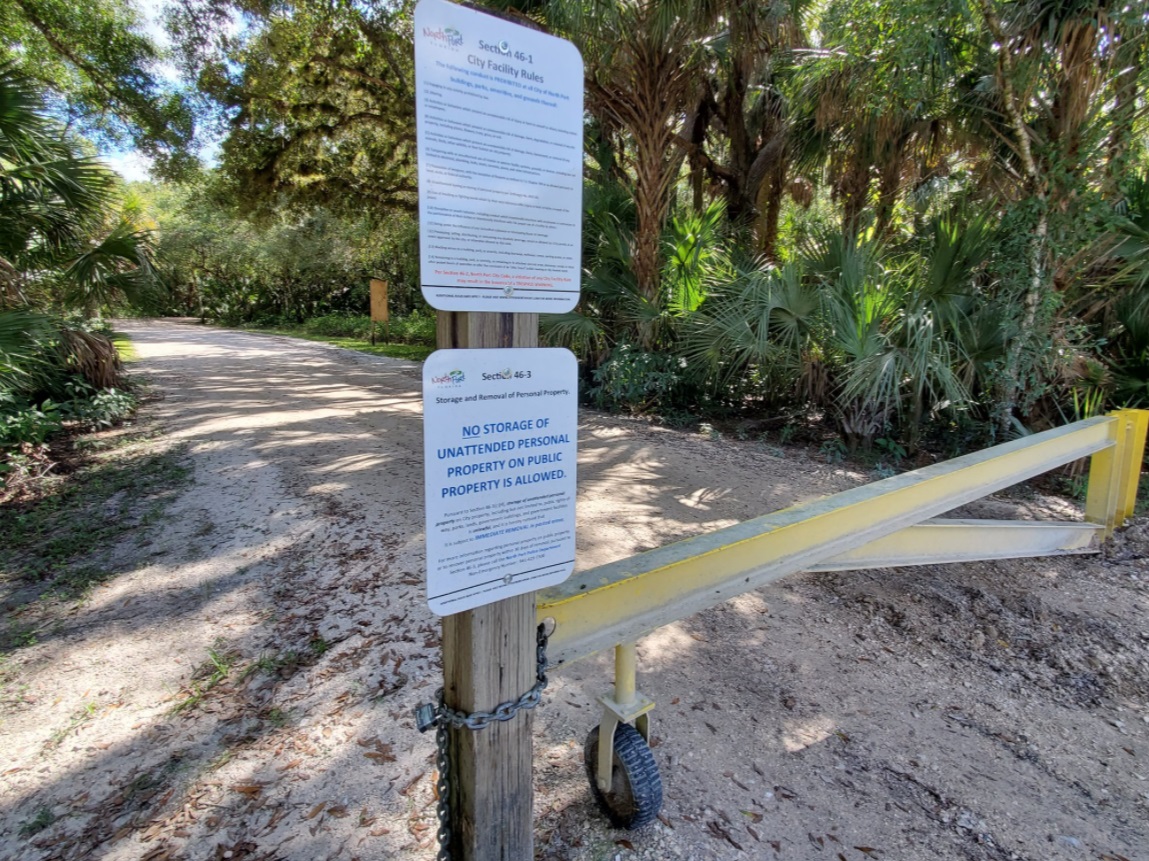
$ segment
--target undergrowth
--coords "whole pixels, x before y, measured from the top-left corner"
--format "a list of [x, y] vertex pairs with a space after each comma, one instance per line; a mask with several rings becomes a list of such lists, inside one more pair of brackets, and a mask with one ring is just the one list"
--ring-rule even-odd
[[0, 504], [0, 533], [6, 537], [0, 545], [0, 606], [5, 622], [0, 638], [0, 650], [7, 651], [34, 644], [51, 625], [48, 604], [84, 600], [94, 587], [122, 573], [113, 560], [113, 552], [118, 543], [133, 532], [156, 522], [187, 480], [190, 471], [182, 448], [156, 447], [156, 429], [135, 425], [73, 437], [55, 456], [54, 468], [29, 483], [19, 499]]
[[435, 349], [435, 318], [413, 314], [407, 317], [397, 317], [386, 324], [380, 323], [374, 325], [375, 343], [371, 340], [372, 324], [368, 316], [329, 315], [310, 319], [300, 324], [291, 324], [278, 319], [248, 324], [244, 328], [250, 330], [283, 335], [329, 344], [370, 354], [421, 362]]

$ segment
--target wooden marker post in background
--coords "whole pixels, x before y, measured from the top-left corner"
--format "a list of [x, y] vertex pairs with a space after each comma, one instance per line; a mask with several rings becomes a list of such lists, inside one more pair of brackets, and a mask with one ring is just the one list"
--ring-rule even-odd
[[385, 325], [385, 339], [389, 337], [387, 330], [389, 322], [388, 293], [388, 282], [373, 277], [370, 281], [371, 342], [373, 346], [376, 342], [375, 333], [375, 325], [378, 321]]

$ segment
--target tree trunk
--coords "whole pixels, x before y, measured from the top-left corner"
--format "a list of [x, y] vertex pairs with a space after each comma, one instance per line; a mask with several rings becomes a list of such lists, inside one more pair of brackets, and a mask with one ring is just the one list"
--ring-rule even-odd
[[1025, 190], [1037, 200], [1040, 208], [1038, 222], [1028, 244], [1027, 261], [1029, 276], [1021, 327], [1007, 353], [996, 419], [999, 432], [1004, 436], [1009, 432], [1021, 385], [1021, 365], [1025, 345], [1033, 330], [1042, 296], [1046, 289], [1046, 262], [1048, 235], [1048, 196], [1041, 172], [1032, 150], [1029, 128], [1025, 121], [1013, 83], [1015, 73], [1010, 42], [992, 5], [993, 0], [981, 0], [981, 7], [987, 24], [998, 46], [997, 74], [1004, 98], [1006, 110], [1017, 139], [1018, 152], [1026, 175]]
[[[640, 295], [655, 308], [661, 307], [660, 244], [674, 186], [686, 152], [675, 145], [683, 118], [683, 107], [690, 77], [675, 54], [661, 45], [639, 38], [626, 44], [628, 55], [627, 74], [619, 82], [589, 80], [591, 96], [630, 133], [633, 141], [633, 196], [636, 214], [636, 226], [632, 244], [632, 267]], [[639, 341], [646, 350], [652, 348], [655, 333], [647, 327], [638, 332]]]
[[1061, 160], [1059, 170], [1076, 176], [1080, 168], [1082, 134], [1085, 128], [1101, 78], [1097, 60], [1098, 30], [1094, 23], [1077, 21], [1065, 24], [1060, 53], [1060, 77], [1051, 108], [1054, 126], [1051, 136]]
[[759, 214], [756, 220], [754, 234], [756, 250], [771, 262], [778, 262], [777, 248], [780, 215], [786, 180], [786, 166], [784, 162], [779, 162], [771, 173], [768, 180], [760, 185], [758, 210]]
[[879, 184], [875, 223], [875, 233], [880, 238], [887, 238], [892, 229], [894, 209], [901, 183], [901, 176], [903, 164], [902, 147], [897, 143], [891, 145], [893, 150], [887, 157], [885, 163], [882, 167]]
[[856, 163], [850, 165], [846, 173], [839, 182], [838, 196], [842, 204], [842, 232], [849, 236], [856, 236], [860, 230], [862, 214], [868, 201], [870, 182], [869, 165], [859, 158]]
[[1127, 168], [1127, 156], [1134, 133], [1134, 120], [1137, 109], [1138, 84], [1144, 65], [1142, 39], [1117, 32], [1118, 44], [1115, 63], [1118, 71], [1113, 77], [1113, 98], [1114, 106], [1110, 120], [1110, 130], [1107, 145], [1107, 161], [1103, 187], [1106, 197], [1113, 199], [1118, 197], [1120, 184]]

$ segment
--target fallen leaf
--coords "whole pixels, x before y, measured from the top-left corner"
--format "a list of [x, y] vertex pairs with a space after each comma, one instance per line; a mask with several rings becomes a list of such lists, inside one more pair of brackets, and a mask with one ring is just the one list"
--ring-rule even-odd
[[818, 835], [817, 837], [812, 833], [808, 833], [808, 838], [812, 845], [816, 846], [820, 850], [824, 849], [824, 839]]
[[769, 845], [773, 848], [776, 853], [780, 854], [781, 850], [781, 841], [776, 840], [768, 841]]
[[397, 761], [393, 751], [393, 745], [390, 743], [385, 743], [375, 740], [374, 745], [374, 750], [365, 754], [365, 756], [373, 760], [382, 763]]
[[875, 858], [877, 857], [877, 850], [871, 847], [865, 846], [853, 846], [854, 849], [862, 853], [868, 857]]
[[302, 758], [297, 758], [279, 767], [278, 770], [282, 772], [296, 767], [302, 763]]
[[324, 801], [316, 805], [309, 813], [305, 818], [309, 820], [313, 819], [322, 812], [327, 803], [328, 802]]
[[754, 811], [746, 810], [741, 810], [742, 814], [750, 819], [753, 823], [758, 824], [763, 820], [763, 815]]
[[264, 788], [262, 784], [238, 784], [232, 786], [232, 790], [250, 797], [256, 797], [262, 790]]
[[734, 839], [730, 833], [717, 821], [711, 821], [706, 824], [708, 829], [714, 837], [725, 840], [741, 851], [745, 851], [744, 847]]
[[425, 772], [421, 772], [413, 778], [404, 788], [400, 790], [400, 794], [407, 796], [423, 776], [424, 776]]
[[761, 842], [761, 837], [757, 830], [751, 825], [747, 825], [747, 830], [751, 835], [757, 842]]
[[634, 851], [634, 846], [629, 840], [623, 839], [615, 840], [615, 844], [624, 848], [630, 851]]

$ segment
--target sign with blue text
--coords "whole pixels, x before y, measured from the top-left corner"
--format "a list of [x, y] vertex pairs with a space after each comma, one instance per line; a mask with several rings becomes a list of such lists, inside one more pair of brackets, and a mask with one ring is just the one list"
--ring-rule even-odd
[[439, 350], [428, 358], [423, 368], [427, 574], [428, 603], [433, 613], [448, 615], [563, 582], [572, 573], [575, 555], [575, 511], [577, 439], [577, 361], [565, 348]]
[[574, 308], [580, 288], [583, 133], [583, 64], [579, 52], [569, 41], [443, 0], [420, 0], [415, 11], [415, 63], [421, 272], [422, 294], [438, 310], [560, 313]]

